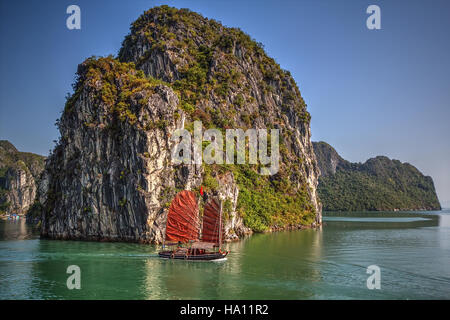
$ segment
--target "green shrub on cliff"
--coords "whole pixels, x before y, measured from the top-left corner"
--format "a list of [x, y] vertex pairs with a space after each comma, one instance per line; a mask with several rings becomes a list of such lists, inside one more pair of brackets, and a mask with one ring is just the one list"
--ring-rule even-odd
[[306, 188], [296, 189], [291, 186], [282, 187], [279, 177], [274, 177], [262, 176], [257, 173], [258, 165], [213, 165], [205, 167], [203, 182], [206, 191], [213, 191], [219, 187], [217, 181], [212, 174], [219, 174], [232, 171], [239, 189], [239, 194], [237, 206], [237, 210], [243, 218], [245, 225], [249, 227], [256, 232], [263, 232], [268, 230], [271, 226], [284, 227], [288, 226], [309, 225], [314, 222], [316, 213], [315, 209], [312, 205]]
[[101, 103], [108, 107], [112, 114], [116, 114], [121, 121], [127, 121], [133, 125], [137, 120], [136, 116], [132, 110], [132, 104], [145, 104], [147, 99], [153, 92], [154, 87], [161, 84], [165, 84], [163, 81], [148, 77], [140, 70], [136, 69], [134, 63], [124, 63], [119, 61], [111, 56], [106, 57], [90, 57], [78, 66], [77, 77], [74, 87], [75, 93], [68, 97], [65, 108], [65, 112], [70, 113], [73, 109], [74, 104], [82, 93], [83, 90], [87, 90], [95, 95], [96, 99]]
[[311, 204], [309, 196], [305, 188], [298, 190], [291, 188], [282, 191], [278, 186], [279, 180], [260, 175], [249, 166], [241, 166], [235, 165], [233, 171], [237, 179], [237, 183], [239, 187], [238, 210], [243, 217], [245, 224], [255, 231], [260, 232], [265, 231], [271, 226], [275, 226], [282, 227], [287, 226], [308, 225], [314, 222], [316, 212], [314, 208]]

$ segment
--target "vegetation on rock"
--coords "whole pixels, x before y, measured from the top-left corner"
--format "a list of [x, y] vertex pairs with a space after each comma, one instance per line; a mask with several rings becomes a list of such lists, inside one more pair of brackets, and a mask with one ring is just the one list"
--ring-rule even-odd
[[[127, 121], [133, 125], [136, 121], [136, 115], [132, 109], [132, 105], [138, 103], [145, 105], [150, 95], [154, 93], [152, 89], [165, 82], [148, 77], [140, 70], [136, 70], [134, 63], [122, 63], [110, 56], [106, 57], [91, 57], [78, 66], [77, 77], [74, 87], [74, 94], [68, 98], [65, 108], [65, 112], [70, 113], [73, 109], [74, 104], [81, 95], [84, 89], [99, 102], [107, 106], [111, 114], [118, 116], [121, 121]], [[86, 122], [86, 126], [91, 125]]]

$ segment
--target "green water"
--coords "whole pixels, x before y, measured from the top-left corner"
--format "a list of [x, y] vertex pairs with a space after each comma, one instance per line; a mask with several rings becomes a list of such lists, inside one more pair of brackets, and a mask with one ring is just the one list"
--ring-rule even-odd
[[[320, 230], [311, 230], [258, 234], [237, 243], [228, 244], [229, 256], [226, 262], [193, 262], [161, 260], [156, 255], [159, 247], [135, 244], [39, 240], [38, 234], [23, 222], [0, 221], [0, 299], [432, 299], [450, 299], [450, 209], [439, 212], [417, 213], [329, 214], [325, 217], [326, 225]], [[375, 264], [381, 268], [381, 290], [368, 290], [366, 284], [367, 276], [366, 267]], [[66, 281], [69, 276], [66, 272], [68, 265], [78, 265], [81, 270], [81, 290], [67, 290]]]

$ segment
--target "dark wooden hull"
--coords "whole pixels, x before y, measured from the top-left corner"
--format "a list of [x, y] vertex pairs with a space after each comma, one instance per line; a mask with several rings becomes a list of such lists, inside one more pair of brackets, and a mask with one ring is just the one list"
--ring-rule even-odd
[[213, 252], [201, 254], [194, 255], [190, 254], [181, 254], [173, 253], [173, 251], [162, 251], [158, 253], [160, 258], [171, 259], [183, 260], [192, 261], [211, 261], [216, 260], [223, 259], [227, 256], [228, 252], [218, 253], [220, 252]]

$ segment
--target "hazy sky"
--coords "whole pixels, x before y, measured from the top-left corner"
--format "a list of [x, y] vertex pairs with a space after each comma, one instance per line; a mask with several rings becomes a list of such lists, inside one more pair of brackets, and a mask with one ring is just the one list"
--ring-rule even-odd
[[[180, 8], [184, 7], [220, 21], [227, 26], [238, 27], [266, 46], [266, 50], [283, 68], [291, 71], [311, 112], [313, 141], [323, 140], [331, 144], [346, 159], [359, 163], [379, 154], [413, 164], [425, 174], [433, 177], [442, 204], [450, 206], [450, 6], [450, 1], [443, 0], [425, 1], [400, 0], [338, 1], [334, 0], [286, 1], [201, 0], [179, 1], [28, 1], [1, 0], [0, 5], [0, 139], [8, 139], [20, 149], [46, 155], [59, 135], [54, 125], [63, 108], [66, 93], [70, 91], [77, 65], [91, 55], [117, 54], [124, 36], [128, 33], [130, 24], [144, 11], [156, 5], [166, 4]], [[75, 3], [81, 7], [81, 30], [67, 30], [66, 25], [66, 7]], [[375, 3], [381, 7], [381, 30], [368, 30], [366, 26], [366, 7]]]

